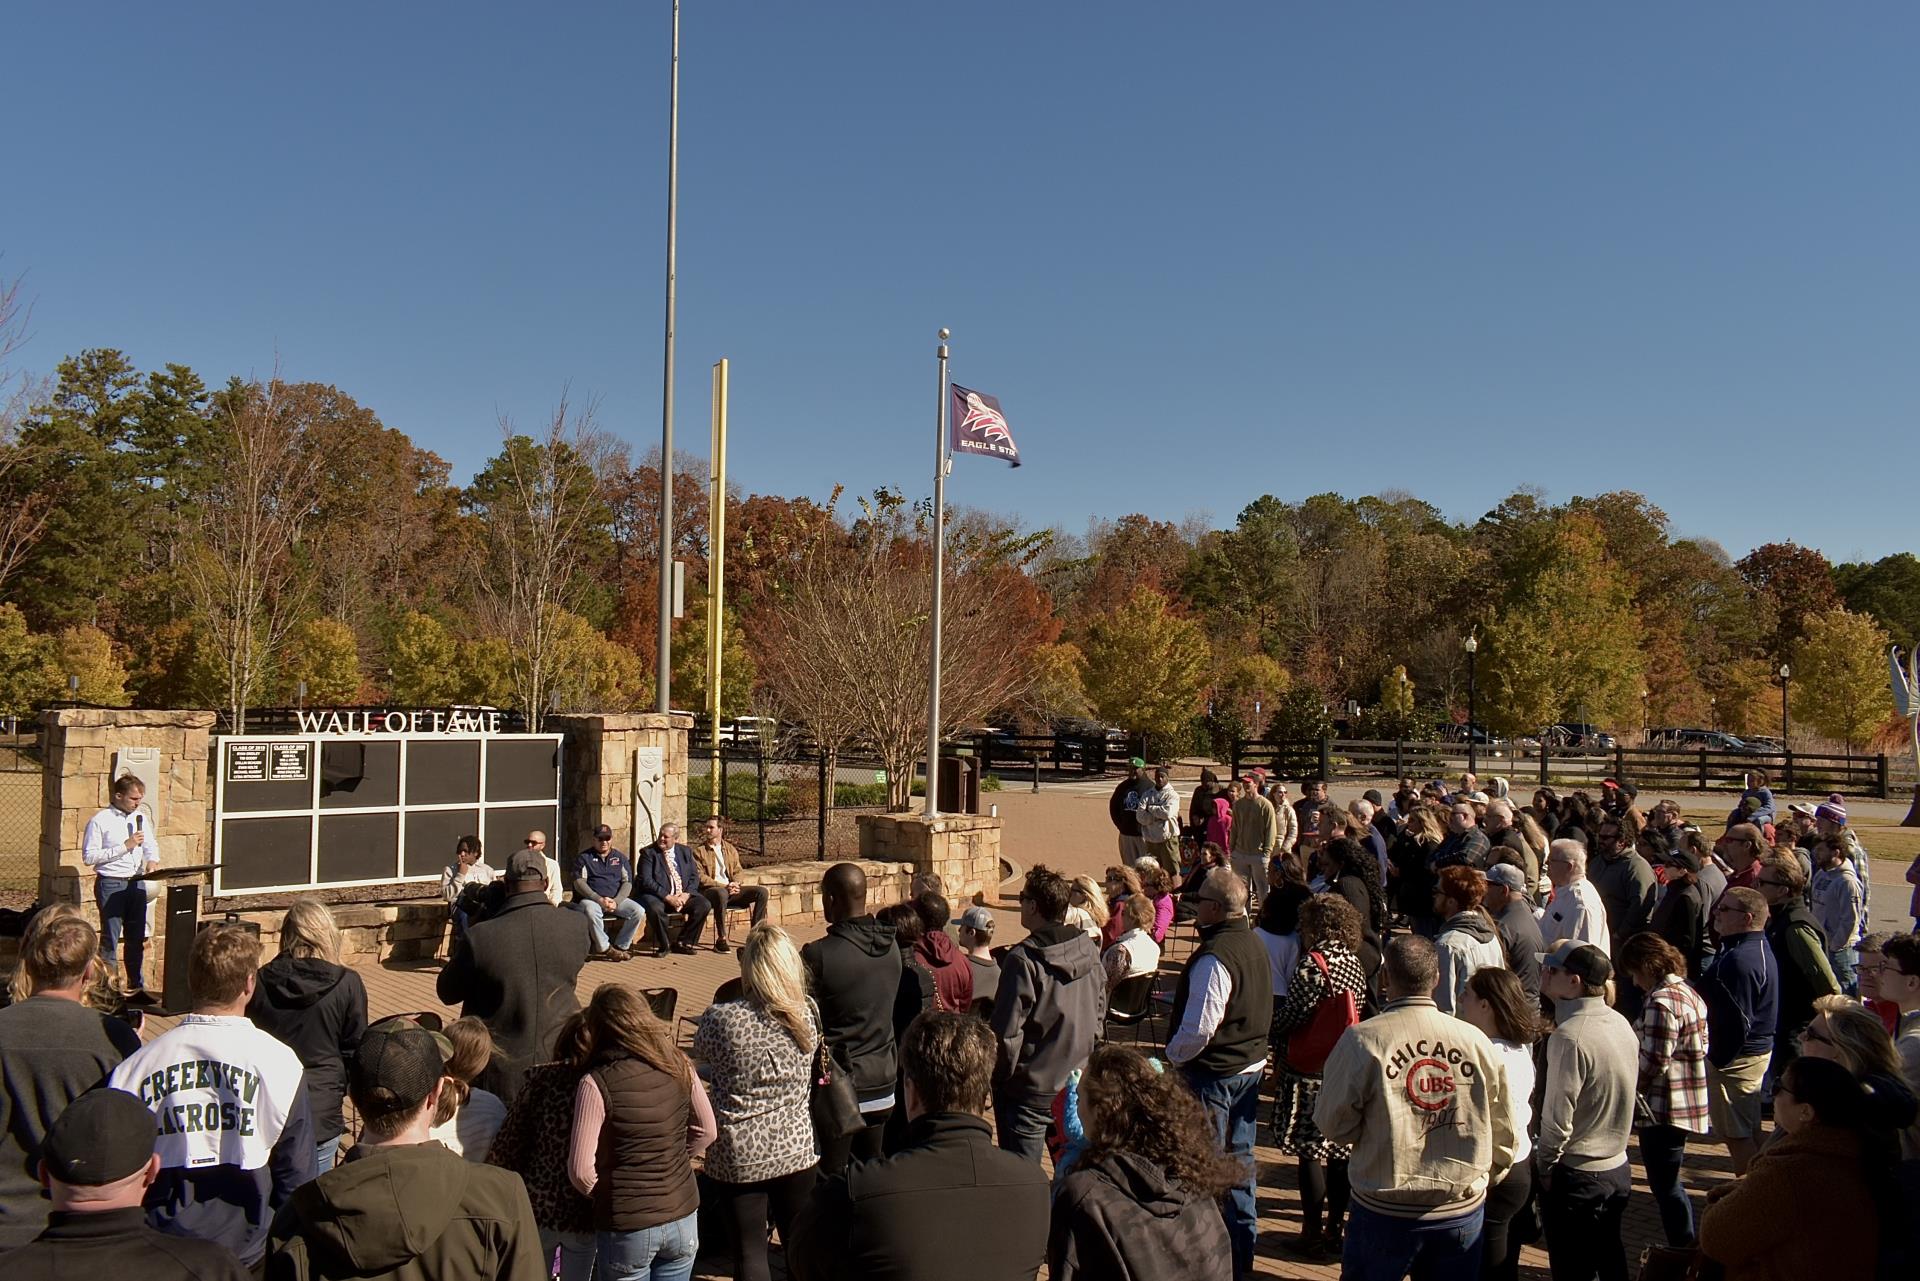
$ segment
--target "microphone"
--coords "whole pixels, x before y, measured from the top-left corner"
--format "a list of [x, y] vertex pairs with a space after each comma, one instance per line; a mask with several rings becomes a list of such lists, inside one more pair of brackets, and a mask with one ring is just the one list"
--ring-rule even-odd
[[144, 835], [144, 815], [138, 812], [134, 815], [135, 823], [135, 830], [137, 834]]

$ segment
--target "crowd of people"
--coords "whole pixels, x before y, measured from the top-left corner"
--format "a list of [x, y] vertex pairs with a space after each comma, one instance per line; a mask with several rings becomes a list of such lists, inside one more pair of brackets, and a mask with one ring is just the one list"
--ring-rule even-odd
[[[211, 923], [192, 942], [189, 1013], [143, 1045], [126, 991], [140, 970], [128, 917], [111, 940], [69, 907], [34, 914], [0, 1026], [0, 1261], [8, 1281], [138, 1266], [154, 1278], [681, 1280], [703, 1254], [744, 1281], [770, 1278], [776, 1240], [791, 1278], [1192, 1278], [1237, 1281], [1255, 1269], [1262, 1181], [1253, 1148], [1264, 1108], [1275, 1147], [1296, 1162], [1301, 1234], [1279, 1248], [1357, 1279], [1516, 1277], [1523, 1243], [1542, 1241], [1556, 1281], [1629, 1276], [1624, 1224], [1635, 1141], [1667, 1246], [1740, 1278], [1913, 1276], [1920, 1203], [1920, 936], [1868, 932], [1866, 857], [1839, 797], [1777, 816], [1763, 775], [1711, 836], [1668, 801], [1642, 811], [1630, 783], [1518, 805], [1502, 780], [1413, 783], [1336, 807], [1321, 779], [1290, 792], [1257, 770], [1223, 785], [1209, 773], [1184, 807], [1166, 772], [1138, 761], [1111, 801], [1119, 858], [1099, 879], [1031, 867], [1019, 887], [1017, 938], [980, 902], [955, 915], [937, 877], [918, 878], [904, 902], [872, 905], [861, 865], [835, 864], [821, 878], [825, 934], [803, 945], [774, 923], [717, 822], [690, 848], [669, 823], [635, 866], [607, 830], [563, 872], [536, 831], [496, 874], [469, 837], [442, 882], [458, 934], [437, 991], [462, 1017], [407, 1013], [374, 1020], [326, 905], [303, 898], [288, 908], [272, 958], [246, 927]], [[576, 981], [593, 956], [625, 957], [643, 925], [665, 946], [694, 947], [709, 916], [726, 951], [728, 908], [750, 912], [738, 969], [684, 1039], [638, 989], [608, 982], [580, 1007]], [[1696, 1204], [1683, 1179], [1688, 1150], [1722, 1144], [1737, 1175]], [[147, 836], [118, 788], [101, 848], [144, 860]], [[1144, 1052], [1107, 1039], [1110, 1015], [1138, 1025], [1157, 988], [1164, 1038]]]

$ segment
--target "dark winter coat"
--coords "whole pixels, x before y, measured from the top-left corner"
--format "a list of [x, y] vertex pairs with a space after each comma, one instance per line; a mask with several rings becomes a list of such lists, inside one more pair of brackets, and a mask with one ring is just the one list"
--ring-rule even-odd
[[864, 1102], [892, 1096], [895, 1087], [896, 1049], [893, 1016], [900, 990], [903, 964], [893, 930], [870, 914], [830, 924], [825, 937], [806, 944], [801, 950], [812, 992], [820, 1008], [829, 1047], [846, 1064], [859, 1097]]
[[1177, 1277], [1194, 1281], [1232, 1281], [1232, 1254], [1224, 1223], [1215, 1200], [1194, 1194], [1151, 1161], [1130, 1152], [1118, 1152], [1078, 1165], [1065, 1177], [1053, 1205], [1048, 1252], [1051, 1281], [1156, 1281]]
[[421, 1144], [356, 1148], [342, 1164], [299, 1189], [274, 1219], [265, 1274], [267, 1281], [440, 1281], [457, 1277], [485, 1281], [542, 1281], [548, 1272], [526, 1190], [516, 1173], [464, 1159], [435, 1141]]
[[367, 1023], [367, 999], [363, 980], [354, 970], [316, 958], [296, 958], [282, 953], [260, 970], [256, 990], [245, 1011], [253, 1023], [296, 1052], [303, 1066], [316, 1143], [321, 1145], [343, 1134], [342, 1102], [346, 1087], [346, 1063], [355, 1053]]
[[1083, 1065], [1102, 1026], [1107, 997], [1106, 978], [1097, 944], [1078, 928], [1062, 924], [1041, 927], [1002, 955], [1000, 980], [990, 1024], [1001, 1046], [995, 1077], [996, 1091], [1028, 1098], [1043, 1097], [1049, 1100], [1065, 1085], [1070, 1072]]
[[1046, 1255], [1050, 1202], [1048, 1178], [1041, 1164], [996, 1148], [989, 1122], [968, 1113], [933, 1113], [911, 1122], [905, 1148], [889, 1158], [852, 1164], [845, 1172], [821, 1182], [796, 1220], [787, 1259], [794, 1281], [1033, 1281]]
[[591, 931], [584, 914], [551, 905], [542, 890], [511, 895], [494, 917], [471, 927], [436, 982], [437, 998], [446, 1005], [463, 1004], [463, 1013], [486, 1021], [495, 1041], [495, 1056], [477, 1083], [511, 1103], [528, 1066], [551, 1058], [556, 1035], [567, 1018], [579, 1010], [575, 984], [591, 949]]
[[73, 1281], [77, 1278], [118, 1278], [136, 1276], [142, 1281], [248, 1281], [251, 1275], [223, 1245], [160, 1232], [147, 1224], [141, 1207], [91, 1212], [52, 1212], [44, 1232], [31, 1244], [15, 1251], [0, 1252], [0, 1273], [10, 1281]]

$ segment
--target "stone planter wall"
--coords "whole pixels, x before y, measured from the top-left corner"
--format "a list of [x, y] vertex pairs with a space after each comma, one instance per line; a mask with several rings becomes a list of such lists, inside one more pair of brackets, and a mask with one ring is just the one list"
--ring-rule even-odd
[[993, 893], [1002, 881], [1000, 850], [1002, 820], [993, 816], [960, 814], [934, 816], [904, 813], [858, 816], [861, 859], [910, 863], [915, 873], [934, 873], [941, 877], [947, 899], [956, 906], [971, 901], [976, 893]]

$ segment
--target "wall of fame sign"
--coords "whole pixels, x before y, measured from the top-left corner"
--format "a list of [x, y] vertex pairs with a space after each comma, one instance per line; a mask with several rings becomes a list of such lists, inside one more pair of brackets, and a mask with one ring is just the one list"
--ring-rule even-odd
[[480, 836], [486, 861], [498, 871], [531, 829], [559, 830], [561, 735], [492, 733], [481, 717], [436, 725], [423, 717], [387, 728], [376, 713], [373, 732], [359, 725], [332, 732], [227, 737], [216, 740], [214, 850], [216, 895], [437, 880], [461, 836]]

